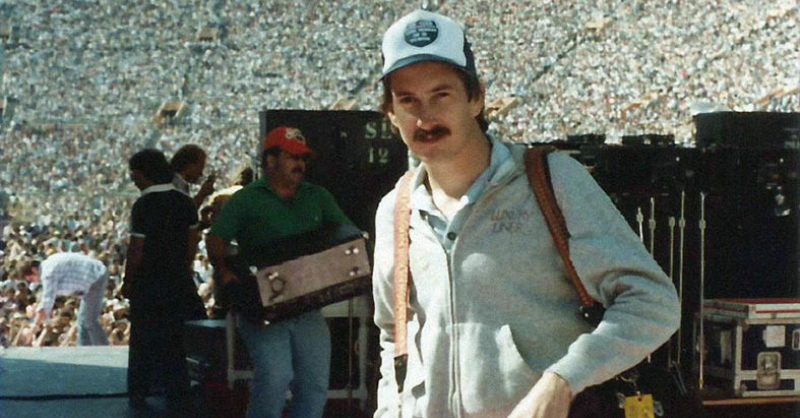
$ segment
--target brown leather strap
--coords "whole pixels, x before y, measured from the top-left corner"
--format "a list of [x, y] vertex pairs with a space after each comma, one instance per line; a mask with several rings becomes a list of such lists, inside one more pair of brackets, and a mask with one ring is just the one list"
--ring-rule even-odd
[[395, 205], [394, 218], [394, 270], [393, 274], [394, 288], [395, 358], [407, 356], [407, 310], [409, 299], [409, 283], [410, 279], [409, 264], [409, 249], [410, 205], [411, 181], [413, 177], [413, 171], [407, 171], [399, 182]]
[[559, 253], [564, 263], [566, 271], [576, 290], [582, 306], [587, 308], [595, 306], [595, 302], [588, 293], [580, 279], [570, 258], [568, 241], [569, 235], [563, 214], [558, 205], [552, 187], [547, 160], [547, 155], [557, 149], [552, 146], [536, 146], [526, 150], [524, 158], [528, 178]]

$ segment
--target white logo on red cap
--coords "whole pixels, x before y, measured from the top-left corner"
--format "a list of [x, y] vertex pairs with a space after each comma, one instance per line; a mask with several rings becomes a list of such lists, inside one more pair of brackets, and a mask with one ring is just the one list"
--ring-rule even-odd
[[286, 130], [285, 137], [288, 140], [296, 140], [301, 143], [306, 144], [306, 141], [304, 137], [299, 129], [298, 129], [291, 128]]

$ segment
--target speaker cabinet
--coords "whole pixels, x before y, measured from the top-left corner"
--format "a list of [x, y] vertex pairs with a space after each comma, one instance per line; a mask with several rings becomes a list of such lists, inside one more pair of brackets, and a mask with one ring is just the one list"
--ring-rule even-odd
[[[682, 294], [682, 329], [691, 331], [693, 315], [699, 310], [701, 279], [704, 298], [791, 298], [800, 295], [798, 253], [800, 249], [798, 242], [798, 150], [786, 147], [713, 146], [702, 148], [687, 148], [671, 146], [648, 146], [639, 144], [623, 146], [584, 146], [571, 151], [578, 160], [589, 166], [597, 182], [606, 192], [665, 272], [669, 274]], [[683, 332], [685, 359], [691, 358], [689, 332]], [[777, 140], [762, 138], [738, 142], [775, 144]]]
[[724, 146], [750, 148], [783, 149], [800, 149], [800, 113], [756, 112], [717, 112], [711, 113], [698, 114], [693, 117], [696, 130], [696, 143], [698, 147], [704, 148], [712, 146]]

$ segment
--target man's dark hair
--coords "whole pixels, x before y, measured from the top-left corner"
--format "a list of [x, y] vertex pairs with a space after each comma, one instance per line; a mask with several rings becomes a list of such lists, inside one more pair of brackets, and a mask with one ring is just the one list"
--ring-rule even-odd
[[251, 183], [254, 179], [254, 172], [252, 168], [248, 166], [245, 166], [238, 172], [234, 181], [234, 185], [238, 185], [245, 186]]
[[267, 156], [281, 157], [280, 156], [282, 149], [279, 147], [272, 147], [263, 150], [261, 162], [262, 165], [262, 169], [266, 170], [267, 166]]
[[19, 274], [23, 276], [27, 276], [33, 274], [34, 270], [34, 268], [39, 268], [41, 263], [37, 260], [30, 260], [21, 265], [19, 269]]
[[174, 176], [174, 171], [168, 163], [164, 154], [158, 150], [149, 148], [140, 151], [133, 155], [129, 161], [129, 166], [130, 170], [138, 170], [149, 180], [156, 184], [170, 183]]
[[200, 146], [193, 144], [187, 144], [178, 149], [170, 161], [170, 164], [175, 172], [181, 172], [190, 164], [196, 163], [206, 157], [206, 153]]
[[[464, 71], [456, 70], [464, 86], [467, 93], [468, 100], [472, 100], [479, 97], [482, 93], [482, 88], [481, 83], [477, 76]], [[386, 115], [392, 106], [392, 97], [390, 81], [391, 77], [387, 76], [382, 79], [383, 89], [383, 99], [379, 109]], [[475, 118], [484, 134], [488, 131], [489, 123], [485, 116], [485, 102], [480, 113]]]

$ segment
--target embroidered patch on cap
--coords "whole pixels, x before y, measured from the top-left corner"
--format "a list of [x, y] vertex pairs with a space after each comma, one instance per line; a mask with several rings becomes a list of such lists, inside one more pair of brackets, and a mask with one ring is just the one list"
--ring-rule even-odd
[[291, 128], [286, 128], [285, 138], [289, 140], [295, 140], [305, 144], [307, 143], [302, 133], [299, 129]]
[[418, 47], [424, 47], [432, 43], [437, 39], [439, 32], [436, 23], [432, 20], [421, 19], [410, 23], [406, 26], [404, 34], [405, 40], [408, 44]]
[[474, 62], [474, 58], [466, 39], [463, 28], [455, 21], [445, 16], [419, 9], [404, 16], [391, 25], [384, 35], [381, 46], [383, 61], [382, 78], [398, 69], [421, 62], [436, 61], [452, 65], [472, 75], [476, 75]]

